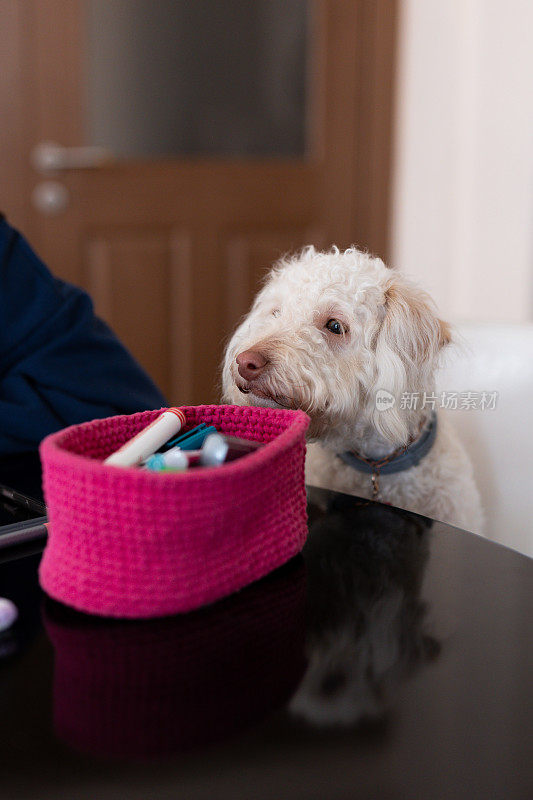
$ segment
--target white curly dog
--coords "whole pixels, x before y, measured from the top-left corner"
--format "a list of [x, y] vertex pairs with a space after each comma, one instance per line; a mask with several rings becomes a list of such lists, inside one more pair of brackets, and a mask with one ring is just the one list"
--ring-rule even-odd
[[367, 498], [372, 498], [480, 533], [482, 522], [481, 506], [471, 464], [458, 438], [446, 419], [437, 418], [434, 377], [442, 349], [452, 341], [449, 326], [438, 318], [428, 295], [379, 259], [355, 248], [322, 252], [309, 247], [293, 257], [280, 260], [270, 272], [251, 309], [230, 340], [226, 350], [222, 378], [224, 403], [303, 409], [311, 417], [305, 475], [308, 483]]

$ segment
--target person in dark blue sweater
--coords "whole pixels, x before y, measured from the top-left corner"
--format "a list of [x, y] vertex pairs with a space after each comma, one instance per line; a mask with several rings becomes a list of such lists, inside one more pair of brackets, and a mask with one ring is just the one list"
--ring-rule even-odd
[[53, 276], [22, 236], [0, 214], [0, 456], [34, 451], [46, 435], [68, 425], [113, 415], [163, 407], [168, 405], [163, 395], [106, 324], [94, 314], [92, 301], [86, 292]]

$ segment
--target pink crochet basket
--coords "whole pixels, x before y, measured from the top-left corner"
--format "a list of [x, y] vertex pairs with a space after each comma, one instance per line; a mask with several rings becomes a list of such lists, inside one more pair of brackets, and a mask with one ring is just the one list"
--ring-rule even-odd
[[197, 468], [185, 473], [154, 473], [136, 468], [123, 468], [103, 464], [102, 460], [161, 414], [160, 410], [107, 418], [73, 426], [47, 437], [41, 445], [44, 490], [50, 524], [49, 537], [40, 568], [40, 583], [50, 596], [79, 610], [104, 616], [142, 618], [189, 611], [235, 592], [286, 562], [302, 549], [307, 533], [306, 498], [304, 480], [305, 434], [310, 419], [301, 411], [220, 405], [183, 407], [189, 429], [202, 422], [213, 425], [222, 433], [265, 442], [265, 446], [243, 458], [217, 468]]

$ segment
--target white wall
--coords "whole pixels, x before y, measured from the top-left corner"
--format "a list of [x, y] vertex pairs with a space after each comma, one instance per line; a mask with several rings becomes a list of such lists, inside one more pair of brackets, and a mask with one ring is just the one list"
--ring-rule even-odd
[[434, 296], [443, 314], [452, 320], [532, 321], [533, 315], [533, 1], [524, 0], [403, 0], [401, 12], [393, 224], [393, 264], [415, 276]]

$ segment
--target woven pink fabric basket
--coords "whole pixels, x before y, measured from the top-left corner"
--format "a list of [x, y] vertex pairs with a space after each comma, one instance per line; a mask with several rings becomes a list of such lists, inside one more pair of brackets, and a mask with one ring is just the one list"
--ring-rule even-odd
[[306, 497], [304, 481], [305, 433], [310, 420], [302, 411], [219, 405], [183, 407], [189, 429], [202, 422], [214, 425], [220, 432], [264, 442], [265, 446], [243, 458], [217, 468], [198, 468], [182, 474], [154, 473], [136, 468], [122, 468], [101, 463], [105, 458], [161, 414], [160, 410], [102, 419], [64, 429], [46, 438], [41, 444], [44, 490], [50, 524], [49, 537], [40, 568], [40, 584], [50, 596], [79, 610], [104, 616], [142, 618], [189, 611], [235, 592], [286, 562], [302, 549], [307, 533]]

